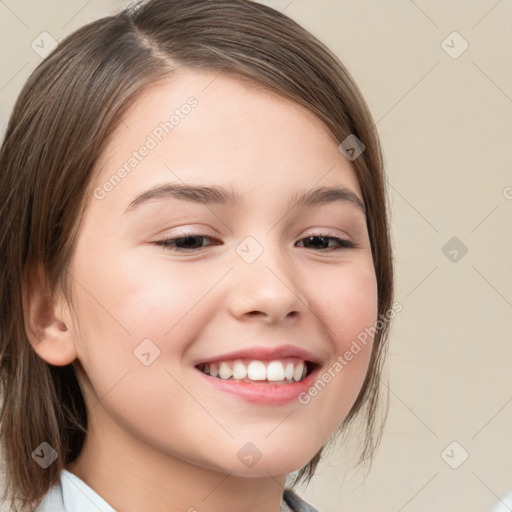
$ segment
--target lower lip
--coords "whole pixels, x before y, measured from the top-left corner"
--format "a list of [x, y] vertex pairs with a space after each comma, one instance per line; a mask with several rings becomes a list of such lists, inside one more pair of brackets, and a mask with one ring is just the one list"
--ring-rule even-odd
[[262, 405], [278, 406], [282, 405], [286, 405], [298, 399], [298, 396], [309, 389], [315, 380], [319, 368], [315, 368], [303, 381], [286, 384], [267, 384], [251, 383], [233, 380], [224, 380], [209, 376], [198, 370], [200, 374], [207, 382], [218, 390], [236, 395], [246, 401]]

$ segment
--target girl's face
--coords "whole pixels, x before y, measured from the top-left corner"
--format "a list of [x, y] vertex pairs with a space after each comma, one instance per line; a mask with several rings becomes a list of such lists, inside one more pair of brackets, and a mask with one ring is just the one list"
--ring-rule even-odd
[[[96, 435], [95, 449], [126, 454], [127, 461], [150, 453], [239, 476], [281, 475], [300, 468], [310, 460], [349, 412], [363, 383], [370, 358], [372, 340], [361, 343], [356, 338], [377, 320], [377, 287], [360, 188], [351, 166], [327, 128], [309, 111], [288, 99], [224, 75], [186, 70], [152, 86], [130, 108], [102, 153], [91, 196], [79, 231], [69, 271], [75, 297], [77, 323], [71, 325], [76, 354], [86, 374], [79, 374], [88, 407], [91, 437]], [[311, 190], [337, 188], [338, 192], [311, 194]]]

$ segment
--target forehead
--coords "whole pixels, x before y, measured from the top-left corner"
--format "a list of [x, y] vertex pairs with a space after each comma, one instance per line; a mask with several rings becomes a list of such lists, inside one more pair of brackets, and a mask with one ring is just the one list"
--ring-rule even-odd
[[109, 197], [110, 202], [121, 202], [126, 206], [127, 198], [140, 189], [157, 182], [194, 183], [218, 183], [247, 193], [271, 186], [275, 189], [301, 188], [315, 184], [351, 186], [354, 191], [360, 194], [358, 182], [350, 163], [338, 149], [338, 143], [326, 125], [309, 110], [286, 97], [235, 77], [210, 71], [181, 70], [147, 87], [126, 111], [118, 126], [109, 139], [98, 162], [95, 186], [101, 186], [113, 178], [116, 173], [121, 175], [121, 182], [115, 183]]

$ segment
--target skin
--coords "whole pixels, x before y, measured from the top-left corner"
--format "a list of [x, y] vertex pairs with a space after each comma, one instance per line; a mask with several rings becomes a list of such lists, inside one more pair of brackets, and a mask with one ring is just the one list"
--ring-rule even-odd
[[[296, 401], [279, 407], [251, 403], [211, 387], [194, 367], [194, 361], [246, 347], [291, 344], [314, 352], [326, 370], [377, 317], [377, 286], [364, 212], [353, 203], [341, 202], [291, 209], [286, 205], [298, 190], [318, 186], [344, 186], [363, 199], [352, 166], [325, 125], [308, 110], [286, 98], [228, 76], [183, 70], [143, 91], [107, 143], [95, 173], [94, 187], [102, 186], [170, 113], [193, 95], [199, 103], [139, 164], [101, 200], [91, 195], [77, 237], [75, 249], [69, 268], [75, 311], [60, 294], [52, 307], [45, 303], [42, 282], [34, 278], [25, 299], [29, 337], [38, 355], [55, 366], [80, 361], [79, 378], [88, 408], [89, 430], [83, 451], [69, 468], [118, 511], [186, 511], [193, 507], [211, 512], [278, 512], [286, 474], [303, 466], [313, 457], [351, 409], [363, 382], [370, 358], [371, 341], [306, 406]], [[234, 189], [245, 197], [240, 207], [198, 204], [170, 198], [150, 201], [123, 215], [133, 198], [152, 186], [161, 183], [214, 184]], [[181, 254], [153, 243], [182, 235], [184, 231], [213, 237], [218, 243], [203, 239], [204, 247]], [[351, 240], [357, 246], [328, 252], [321, 243], [305, 245], [305, 237], [325, 235]], [[263, 247], [263, 253], [250, 265], [234, 250], [249, 235]], [[151, 339], [161, 354], [147, 367], [133, 354], [143, 339]], [[250, 468], [241, 463], [236, 453], [250, 441], [263, 456]]]

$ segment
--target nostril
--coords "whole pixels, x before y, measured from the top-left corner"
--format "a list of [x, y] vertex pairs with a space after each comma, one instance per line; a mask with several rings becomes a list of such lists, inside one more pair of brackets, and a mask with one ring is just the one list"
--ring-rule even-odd
[[247, 313], [248, 315], [252, 317], [260, 315], [264, 314], [263, 313], [259, 311], [251, 311]]

